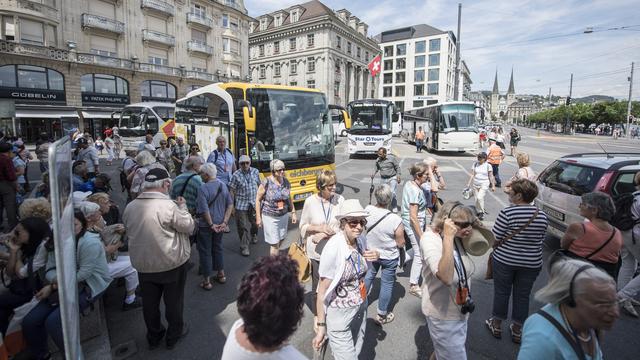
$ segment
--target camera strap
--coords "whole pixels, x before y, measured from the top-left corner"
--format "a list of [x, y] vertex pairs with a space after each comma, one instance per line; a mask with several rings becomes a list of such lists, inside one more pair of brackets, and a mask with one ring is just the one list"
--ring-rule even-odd
[[458, 249], [458, 245], [456, 239], [454, 241], [454, 249], [453, 253], [454, 257], [454, 264], [455, 270], [457, 274], [458, 280], [458, 285], [460, 289], [466, 288], [469, 292], [470, 296], [470, 290], [468, 284], [467, 272], [462, 259], [460, 250]]

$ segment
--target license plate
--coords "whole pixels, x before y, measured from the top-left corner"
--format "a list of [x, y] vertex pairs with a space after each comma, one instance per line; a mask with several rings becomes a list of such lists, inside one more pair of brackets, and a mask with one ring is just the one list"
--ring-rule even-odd
[[565, 219], [565, 214], [564, 214], [561, 212], [551, 208], [547, 206], [543, 206], [543, 211], [548, 215], [560, 221], [564, 221]]
[[305, 192], [307, 193], [295, 194], [294, 197], [294, 201], [303, 200], [313, 195], [313, 192]]
[[364, 142], [364, 145], [367, 146], [373, 146], [377, 143], [373, 142]]

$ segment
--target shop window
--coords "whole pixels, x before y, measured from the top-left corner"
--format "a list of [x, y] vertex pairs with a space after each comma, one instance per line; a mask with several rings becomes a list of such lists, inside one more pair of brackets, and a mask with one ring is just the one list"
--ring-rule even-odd
[[142, 95], [143, 101], [158, 100], [158, 101], [169, 100], [175, 100], [176, 96], [176, 89], [174, 85], [170, 83], [162, 81], [156, 80], [149, 80], [141, 82], [140, 90]]
[[107, 94], [128, 95], [128, 84], [126, 80], [122, 78], [111, 75], [103, 74], [86, 74], [81, 77], [81, 92]]
[[6, 65], [8, 66], [4, 66], [0, 67], [0, 87], [13, 87], [15, 88], [17, 86], [15, 70], [15, 66], [13, 65]]
[[36, 66], [26, 65], [5, 65], [0, 68], [0, 87], [8, 87], [28, 89], [33, 89], [56, 90], [64, 91], [64, 78], [62, 74], [54, 70]]

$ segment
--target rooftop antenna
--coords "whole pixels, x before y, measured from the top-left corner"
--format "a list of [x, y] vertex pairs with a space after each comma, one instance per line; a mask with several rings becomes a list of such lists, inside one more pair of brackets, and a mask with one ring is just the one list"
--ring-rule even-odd
[[606, 154], [607, 158], [613, 158], [613, 156], [608, 153], [603, 146], [599, 143], [597, 143], [601, 148], [605, 154]]

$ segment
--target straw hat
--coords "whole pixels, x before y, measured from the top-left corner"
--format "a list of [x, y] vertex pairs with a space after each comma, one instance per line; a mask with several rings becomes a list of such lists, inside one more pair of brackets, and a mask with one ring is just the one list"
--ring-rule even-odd
[[481, 256], [483, 255], [492, 248], [495, 242], [495, 237], [491, 231], [483, 226], [474, 226], [472, 230], [471, 235], [467, 238], [462, 240], [463, 245], [466, 251], [469, 255], [476, 256]]
[[339, 221], [344, 218], [363, 218], [369, 216], [369, 212], [364, 210], [360, 203], [358, 199], [349, 199], [344, 201], [340, 209], [340, 213], [334, 217]]

